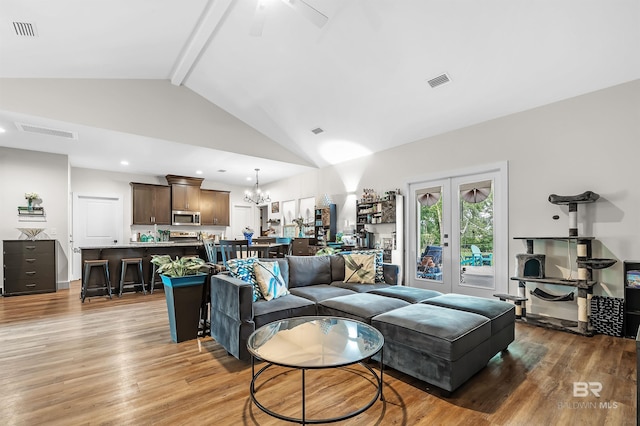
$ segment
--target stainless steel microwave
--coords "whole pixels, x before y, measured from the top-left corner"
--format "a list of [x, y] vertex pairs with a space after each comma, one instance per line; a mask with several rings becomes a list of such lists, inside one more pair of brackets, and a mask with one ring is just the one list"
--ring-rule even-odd
[[200, 212], [186, 211], [177, 211], [173, 210], [172, 213], [172, 225], [201, 225]]

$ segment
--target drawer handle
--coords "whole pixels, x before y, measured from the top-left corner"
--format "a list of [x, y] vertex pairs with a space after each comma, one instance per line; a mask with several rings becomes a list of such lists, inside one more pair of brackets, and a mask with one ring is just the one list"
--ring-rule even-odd
[[36, 284], [26, 284], [26, 287], [36, 287]]
[[34, 246], [25, 246], [26, 249], [30, 250], [34, 250], [36, 248], [35, 244]]
[[32, 263], [36, 261], [36, 259], [34, 258], [26, 258], [25, 261], [29, 263]]
[[27, 275], [35, 275], [36, 273], [36, 271], [28, 271], [24, 273]]

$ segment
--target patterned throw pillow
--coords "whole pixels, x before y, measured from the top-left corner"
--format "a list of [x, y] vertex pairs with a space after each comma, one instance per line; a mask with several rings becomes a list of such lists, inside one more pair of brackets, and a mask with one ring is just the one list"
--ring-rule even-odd
[[375, 254], [359, 254], [353, 253], [351, 254], [344, 255], [345, 263], [345, 282], [372, 284], [375, 282]]
[[260, 261], [256, 261], [253, 266], [255, 276], [263, 298], [267, 301], [289, 294], [287, 287], [281, 274], [279, 265], [277, 261], [266, 262]]
[[357, 250], [337, 253], [341, 255], [354, 254], [373, 254], [375, 257], [375, 283], [384, 283], [383, 258], [384, 249], [373, 249], [369, 250]]
[[231, 276], [253, 285], [253, 302], [263, 298], [254, 272], [254, 263], [258, 261], [256, 256], [251, 258], [241, 259], [231, 259], [227, 261], [227, 267]]

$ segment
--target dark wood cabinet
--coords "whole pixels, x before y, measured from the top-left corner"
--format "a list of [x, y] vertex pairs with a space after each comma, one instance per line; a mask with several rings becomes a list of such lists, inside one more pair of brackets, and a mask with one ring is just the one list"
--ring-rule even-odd
[[167, 225], [171, 225], [171, 189], [169, 186], [135, 183], [131, 183], [132, 190], [133, 220], [133, 225], [147, 225], [152, 224]]
[[56, 292], [56, 267], [55, 246], [56, 240], [4, 240], [3, 244], [4, 290], [4, 296]]
[[637, 337], [638, 329], [640, 325], [640, 261], [624, 261], [623, 266], [625, 284], [624, 301], [624, 336], [633, 338]]
[[203, 225], [225, 226], [229, 226], [230, 221], [229, 218], [229, 192], [213, 190], [200, 190], [200, 201], [201, 223]]
[[172, 210], [179, 211], [193, 211], [195, 212], [200, 211], [200, 189], [198, 186], [177, 184], [173, 184], [171, 192], [171, 204]]
[[173, 175], [166, 175], [167, 182], [171, 187], [171, 209], [175, 211], [183, 211], [200, 212], [201, 210], [200, 201], [202, 178], [197, 178]]

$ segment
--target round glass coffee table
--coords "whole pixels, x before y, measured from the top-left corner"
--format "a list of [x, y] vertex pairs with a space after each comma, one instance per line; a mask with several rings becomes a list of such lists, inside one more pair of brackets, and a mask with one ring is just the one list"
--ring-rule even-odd
[[[382, 362], [384, 338], [378, 330], [365, 323], [344, 318], [321, 316], [309, 316], [280, 320], [265, 325], [252, 333], [248, 340], [248, 349], [251, 355], [252, 379], [250, 386], [251, 398], [258, 408], [270, 415], [283, 420], [303, 424], [314, 424], [336, 422], [356, 416], [371, 407], [379, 397], [383, 401], [383, 366]], [[306, 419], [305, 370], [336, 368], [348, 366], [359, 363], [373, 375], [376, 386], [375, 396], [364, 406], [343, 416], [323, 419]], [[302, 414], [300, 418], [286, 416], [269, 409], [259, 402], [256, 396], [256, 382], [260, 375], [274, 365], [301, 370], [302, 376]], [[380, 352], [380, 376], [364, 362]], [[255, 360], [265, 361], [266, 365], [256, 372], [255, 367]]]

